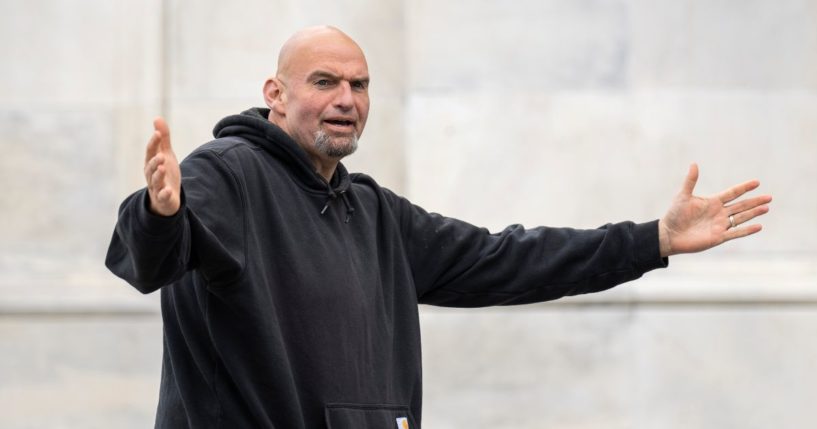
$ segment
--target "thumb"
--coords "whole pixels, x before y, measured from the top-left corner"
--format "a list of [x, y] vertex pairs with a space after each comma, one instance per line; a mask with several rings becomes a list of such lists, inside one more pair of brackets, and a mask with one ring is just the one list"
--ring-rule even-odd
[[692, 163], [689, 167], [689, 169], [681, 190], [681, 193], [688, 196], [691, 196], [693, 192], [697, 182], [699, 175], [699, 171], [697, 163]]

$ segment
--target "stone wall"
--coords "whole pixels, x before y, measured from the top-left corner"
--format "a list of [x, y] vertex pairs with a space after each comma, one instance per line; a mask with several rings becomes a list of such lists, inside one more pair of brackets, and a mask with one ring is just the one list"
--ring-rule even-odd
[[757, 177], [775, 200], [760, 235], [699, 255], [673, 257], [670, 268], [609, 292], [523, 307], [474, 310], [422, 308], [426, 428], [725, 428], [808, 427], [817, 417], [817, 342], [817, 201], [813, 188], [817, 174], [817, 0], [748, 1], [541, 0], [510, 3], [497, 0], [341, 1], [38, 0], [27, 2], [4, 1], [0, 21], [0, 149], [0, 214], [0, 428], [149, 427], [155, 410], [161, 358], [161, 323], [156, 296], [142, 296], [106, 271], [102, 264], [120, 200], [142, 185], [141, 165], [152, 116], [166, 116], [180, 157], [209, 138], [213, 124], [222, 117], [263, 102], [259, 88], [274, 69], [278, 46], [297, 28], [318, 23], [338, 25], [361, 43], [370, 62], [372, 110], [360, 151], [347, 161], [351, 171], [364, 171], [423, 207], [497, 230], [510, 223], [595, 227], [611, 221], [655, 219], [663, 214], [692, 160], [701, 165], [698, 193], [712, 193], [739, 181]]

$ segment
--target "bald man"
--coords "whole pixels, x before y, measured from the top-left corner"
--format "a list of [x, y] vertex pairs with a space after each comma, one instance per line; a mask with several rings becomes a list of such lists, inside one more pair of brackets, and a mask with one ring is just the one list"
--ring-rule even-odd
[[464, 307], [523, 304], [604, 290], [666, 265], [668, 255], [699, 251], [760, 231], [760, 225], [741, 225], [767, 211], [771, 196], [737, 199], [759, 184], [749, 181], [707, 198], [692, 195], [699, 171], [694, 164], [667, 214], [660, 221], [610, 224], [596, 230], [511, 226], [496, 234], [455, 219], [430, 213], [378, 185], [370, 176], [348, 173], [340, 160], [355, 151], [369, 113], [369, 74], [363, 51], [351, 38], [333, 27], [314, 27], [298, 32], [282, 46], [276, 75], [265, 81], [263, 93], [267, 108], [255, 108], [222, 119], [213, 130], [216, 139], [198, 148], [179, 165], [171, 147], [168, 126], [159, 118], [145, 152], [146, 187], [123, 201], [105, 265], [144, 294], [160, 289], [164, 331], [164, 355], [156, 428], [419, 428], [421, 423], [421, 359], [417, 303]]

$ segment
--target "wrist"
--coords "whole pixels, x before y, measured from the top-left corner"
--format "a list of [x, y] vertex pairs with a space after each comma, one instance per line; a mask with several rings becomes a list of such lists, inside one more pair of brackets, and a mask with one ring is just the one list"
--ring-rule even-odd
[[666, 225], [666, 223], [662, 218], [658, 223], [659, 252], [661, 257], [665, 258], [672, 255], [672, 249], [670, 237], [671, 235], [669, 229]]

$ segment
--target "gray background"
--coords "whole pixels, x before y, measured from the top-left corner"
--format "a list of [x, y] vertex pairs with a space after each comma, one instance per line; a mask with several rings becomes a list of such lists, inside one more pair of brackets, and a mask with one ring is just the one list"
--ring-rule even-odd
[[120, 0], [3, 0], [0, 18], [0, 185], [0, 428], [141, 428], [151, 426], [157, 400], [161, 352], [161, 324], [156, 296], [143, 296], [107, 272], [102, 264], [120, 200], [142, 185], [141, 162], [154, 115], [168, 118], [179, 157], [209, 139], [213, 124], [222, 117], [263, 102], [260, 85], [274, 70], [278, 47], [296, 28], [319, 23], [335, 24], [357, 39], [367, 53], [372, 77], [370, 119], [359, 150], [347, 163], [428, 209], [498, 230], [510, 223], [595, 227], [610, 221], [655, 219], [663, 214], [692, 160], [701, 165], [698, 193], [708, 194], [753, 177], [776, 198], [761, 235], [702, 254], [672, 257], [670, 268], [605, 293], [522, 307], [473, 310], [422, 308], [426, 428], [737, 428], [810, 427], [817, 419], [817, 108], [817, 0], [521, 0], [306, 1]]

